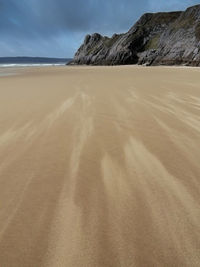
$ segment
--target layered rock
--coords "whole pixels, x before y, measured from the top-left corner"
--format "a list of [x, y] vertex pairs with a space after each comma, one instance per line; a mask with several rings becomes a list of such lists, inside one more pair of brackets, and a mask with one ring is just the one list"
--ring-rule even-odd
[[127, 33], [121, 34], [114, 34], [111, 38], [95, 33], [96, 34], [86, 36], [84, 42], [78, 50], [70, 64], [104, 65], [136, 64], [157, 65], [168, 65], [181, 64], [199, 66], [200, 64], [200, 4], [189, 8], [183, 12], [146, 13], [139, 20]]

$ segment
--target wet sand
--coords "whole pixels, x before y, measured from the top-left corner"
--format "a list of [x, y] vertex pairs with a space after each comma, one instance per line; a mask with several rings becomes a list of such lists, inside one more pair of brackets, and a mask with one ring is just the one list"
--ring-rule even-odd
[[133, 267], [182, 266], [195, 267], [200, 266], [200, 68], [151, 67], [127, 67], [66, 67], [21, 69], [17, 75], [6, 77], [0, 77], [0, 266], [5, 267]]

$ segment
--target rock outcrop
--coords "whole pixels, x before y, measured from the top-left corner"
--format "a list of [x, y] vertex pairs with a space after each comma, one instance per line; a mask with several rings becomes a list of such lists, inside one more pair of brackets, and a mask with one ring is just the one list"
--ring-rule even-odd
[[187, 9], [186, 11], [157, 13], [150, 13], [144, 14], [128, 32], [123, 34], [115, 34], [110, 38], [96, 33], [86, 36], [84, 42], [78, 50], [70, 64], [103, 65], [117, 65], [134, 64], [157, 65], [180, 65], [180, 64], [196, 66], [200, 66], [200, 4]]

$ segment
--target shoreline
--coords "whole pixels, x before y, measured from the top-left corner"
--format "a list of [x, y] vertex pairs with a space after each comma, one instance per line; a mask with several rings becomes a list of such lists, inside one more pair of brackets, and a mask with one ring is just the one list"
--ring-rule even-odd
[[82, 65], [84, 64], [76, 65], [66, 65], [60, 64], [56, 65], [48, 64], [36, 64], [32, 65], [13, 65], [1, 66], [0, 64], [0, 70], [2, 71], [8, 69], [18, 69], [16, 70], [23, 69], [39, 69], [39, 68], [43, 69], [54, 68], [54, 69], [59, 68], [111, 68], [109, 69], [116, 68], [142, 68], [146, 69], [159, 68], [171, 68], [195, 69], [200, 69], [200, 67], [196, 66], [192, 66], [176, 65], [155, 65], [149, 66], [136, 64], [124, 65]]

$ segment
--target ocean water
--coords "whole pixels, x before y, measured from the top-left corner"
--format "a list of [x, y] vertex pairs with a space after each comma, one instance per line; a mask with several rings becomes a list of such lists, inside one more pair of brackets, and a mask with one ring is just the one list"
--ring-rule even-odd
[[50, 58], [32, 57], [0, 57], [0, 68], [6, 68], [15, 67], [13, 68], [20, 67], [26, 67], [47, 66], [60, 66], [65, 65], [72, 59], [66, 58]]
[[17, 72], [16, 68], [38, 67], [53, 66], [63, 66], [67, 64], [71, 59], [67, 58], [51, 58], [31, 57], [0, 57], [0, 77], [8, 76], [17, 75]]
[[8, 76], [17, 75], [16, 67], [17, 68], [37, 67], [57, 66], [64, 66], [72, 59], [66, 58], [52, 58], [32, 57], [0, 57], [0, 77]]
[[45, 66], [63, 66], [66, 65], [61, 63], [59, 64], [52, 64], [54, 63], [50, 64], [46, 64], [42, 63], [38, 64], [30, 64], [32, 63], [23, 64], [17, 63], [19, 64], [0, 64], [0, 68], [4, 68], [15, 67], [13, 68], [18, 67], [30, 67]]

